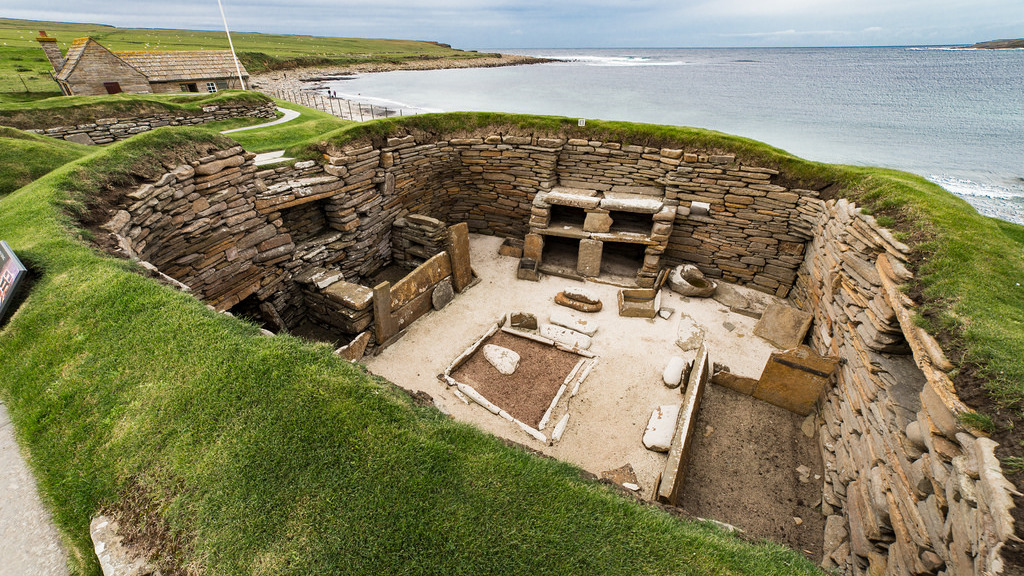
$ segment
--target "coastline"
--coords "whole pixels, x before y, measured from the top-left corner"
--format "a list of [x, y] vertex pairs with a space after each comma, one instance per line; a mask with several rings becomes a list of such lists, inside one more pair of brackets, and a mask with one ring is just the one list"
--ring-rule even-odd
[[404, 70], [430, 70], [468, 68], [487, 68], [547, 63], [553, 60], [530, 56], [507, 54], [474, 58], [444, 58], [400, 61], [396, 62], [372, 62], [331, 66], [302, 67], [286, 70], [278, 70], [251, 75], [250, 84], [253, 89], [281, 92], [323, 89], [325, 81], [338, 80], [359, 74], [385, 72]]

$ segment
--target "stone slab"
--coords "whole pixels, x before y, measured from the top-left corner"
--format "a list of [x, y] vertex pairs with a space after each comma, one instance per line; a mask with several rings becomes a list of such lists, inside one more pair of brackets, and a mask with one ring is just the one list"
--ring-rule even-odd
[[602, 241], [590, 239], [581, 239], [579, 243], [577, 266], [577, 272], [585, 277], [596, 277], [600, 275], [603, 249], [604, 244]]
[[585, 218], [584, 225], [584, 232], [609, 233], [614, 222], [612, 218], [606, 211], [588, 211]]
[[341, 280], [323, 289], [322, 293], [330, 299], [340, 303], [349, 308], [359, 311], [367, 309], [372, 302], [373, 295], [373, 291], [365, 286]]
[[444, 253], [439, 253], [422, 264], [391, 287], [392, 304], [392, 311], [406, 305], [435, 286], [445, 278], [453, 275], [450, 258]]
[[614, 211], [621, 211], [634, 213], [655, 214], [663, 209], [664, 203], [662, 199], [639, 195], [622, 193], [614, 193], [608, 192], [600, 202], [600, 207], [605, 210]]
[[570, 329], [550, 324], [542, 324], [540, 327], [540, 334], [544, 337], [572, 348], [584, 350], [588, 349], [591, 345], [592, 341], [590, 337]]
[[681, 356], [672, 356], [663, 372], [663, 381], [668, 388], [676, 388], [680, 385], [686, 366], [686, 362]]
[[707, 346], [702, 342], [699, 348], [688, 380], [683, 402], [666, 463], [656, 489], [656, 498], [660, 502], [676, 506], [679, 502], [689, 458], [692, 439], [702, 396], [709, 379], [712, 364]]
[[657, 452], [668, 452], [671, 446], [681, 406], [677, 404], [661, 405], [653, 410], [642, 439], [644, 446], [649, 450]]
[[597, 208], [601, 203], [601, 199], [592, 195], [584, 195], [583, 192], [597, 193], [595, 191], [585, 190], [563, 189], [555, 189], [547, 194], [543, 200], [550, 204], [587, 209]]
[[370, 332], [362, 332], [347, 345], [339, 348], [335, 351], [335, 355], [350, 361], [357, 361], [362, 358], [370, 341]]
[[549, 320], [551, 324], [564, 327], [589, 336], [593, 336], [598, 329], [598, 324], [596, 320], [581, 318], [572, 314], [567, 311], [556, 310], [550, 314]]
[[559, 292], [554, 299], [555, 303], [578, 311], [591, 313], [598, 312], [602, 309], [603, 305], [599, 300], [595, 303], [590, 303], [568, 297], [564, 292]]
[[684, 313], [680, 312], [680, 317], [677, 329], [677, 336], [676, 345], [685, 352], [699, 348], [704, 338], [705, 330], [699, 325], [695, 319]]
[[839, 364], [839, 358], [824, 357], [817, 354], [807, 346], [801, 346], [792, 350], [773, 353], [766, 364], [753, 394], [754, 397], [798, 414], [805, 416], [811, 412]]
[[453, 300], [455, 295], [454, 288], [450, 277], [444, 279], [436, 285], [432, 293], [432, 305], [435, 310], [441, 310]]
[[467, 222], [462, 222], [448, 227], [448, 242], [446, 248], [450, 259], [450, 263], [453, 279], [453, 288], [460, 293], [467, 288], [473, 279], [473, 272], [471, 266], [469, 243], [469, 231]]
[[519, 354], [511, 349], [491, 344], [488, 344], [483, 347], [482, 351], [485, 359], [500, 373], [506, 375], [510, 375], [514, 373], [518, 367], [521, 359]]
[[754, 329], [754, 334], [761, 337], [781, 349], [788, 350], [799, 346], [803, 341], [810, 327], [813, 318], [811, 314], [792, 307], [777, 303], [772, 303], [768, 305]]

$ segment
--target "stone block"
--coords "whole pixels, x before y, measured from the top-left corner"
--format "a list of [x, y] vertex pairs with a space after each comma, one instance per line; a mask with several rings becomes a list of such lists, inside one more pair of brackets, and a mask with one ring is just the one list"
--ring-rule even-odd
[[462, 292], [472, 281], [473, 273], [471, 266], [469, 243], [469, 231], [467, 223], [462, 222], [448, 227], [448, 239], [446, 247], [449, 257], [454, 289], [458, 292]]
[[668, 388], [677, 388], [681, 383], [682, 378], [686, 369], [686, 362], [682, 357], [674, 356], [670, 358], [663, 372], [663, 381]]
[[729, 372], [721, 371], [715, 373], [712, 377], [711, 382], [716, 385], [731, 389], [745, 395], [751, 396], [758, 383], [757, 379], [735, 375]]
[[521, 359], [518, 353], [510, 349], [491, 344], [486, 344], [483, 348], [483, 354], [485, 359], [500, 373], [504, 375], [510, 375], [515, 372]]
[[347, 345], [339, 348], [335, 351], [335, 355], [351, 361], [357, 361], [362, 358], [370, 341], [370, 332], [362, 332]]
[[340, 303], [349, 308], [360, 311], [368, 308], [372, 302], [373, 293], [370, 289], [360, 285], [342, 280], [340, 280], [323, 289], [322, 293], [333, 301]]
[[801, 415], [809, 414], [838, 366], [840, 359], [820, 356], [806, 346], [801, 346], [795, 349], [772, 354], [763, 371], [753, 394], [754, 397]]
[[538, 327], [538, 322], [536, 317], [534, 314], [522, 312], [514, 312], [510, 314], [509, 322], [512, 328], [527, 330], [536, 330]]
[[681, 406], [677, 404], [659, 406], [653, 411], [643, 436], [643, 444], [649, 450], [657, 452], [668, 452], [671, 446]]
[[774, 345], [784, 350], [788, 350], [799, 346], [803, 341], [814, 317], [809, 313], [783, 304], [773, 303], [768, 305], [754, 329], [754, 334], [763, 338]]
[[444, 279], [435, 286], [431, 297], [434, 310], [441, 310], [453, 300], [455, 295], [454, 288], [450, 277]]
[[540, 326], [540, 334], [544, 337], [569, 347], [584, 350], [588, 349], [591, 345], [592, 341], [590, 337], [570, 329], [550, 324], [544, 324]]
[[617, 299], [619, 315], [624, 317], [647, 318], [654, 318], [657, 314], [660, 302], [660, 298], [643, 295], [637, 295], [636, 292], [652, 292], [652, 290], [646, 289], [633, 290], [629, 289], [624, 289], [617, 292]]
[[577, 266], [577, 272], [586, 277], [596, 277], [600, 275], [603, 247], [604, 243], [600, 240], [586, 239], [580, 239]]
[[607, 211], [588, 211], [585, 218], [584, 225], [584, 232], [608, 233], [614, 221]]
[[542, 261], [542, 254], [544, 246], [544, 239], [542, 235], [530, 233], [525, 236], [523, 251], [523, 258], [529, 259], [539, 263]]

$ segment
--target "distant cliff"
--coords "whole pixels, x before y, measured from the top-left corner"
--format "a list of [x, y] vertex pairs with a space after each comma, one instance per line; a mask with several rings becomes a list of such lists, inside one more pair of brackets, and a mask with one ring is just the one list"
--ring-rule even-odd
[[1017, 39], [1013, 40], [998, 40], [981, 42], [968, 47], [968, 48], [981, 49], [1024, 49], [1024, 39]]

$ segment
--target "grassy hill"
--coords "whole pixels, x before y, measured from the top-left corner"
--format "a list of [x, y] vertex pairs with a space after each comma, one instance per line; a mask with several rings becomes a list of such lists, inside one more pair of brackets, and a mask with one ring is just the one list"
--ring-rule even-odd
[[0, 125], [0, 198], [30, 183], [62, 165], [92, 153], [96, 150], [87, 146], [43, 136], [38, 136]]
[[[75, 38], [89, 36], [112, 50], [169, 50], [228, 49], [228, 43], [224, 32], [153, 29], [131, 29], [95, 24], [57, 23], [0, 18], [0, 93], [60, 92], [48, 74], [52, 69], [35, 39], [41, 29], [56, 38], [64, 53]], [[288, 68], [303, 65], [347, 64], [361, 62], [391, 62], [409, 59], [438, 58], [476, 58], [487, 54], [457, 50], [439, 43], [405, 40], [344, 38], [232, 32], [232, 38], [237, 52], [250, 74], [272, 68]]]

